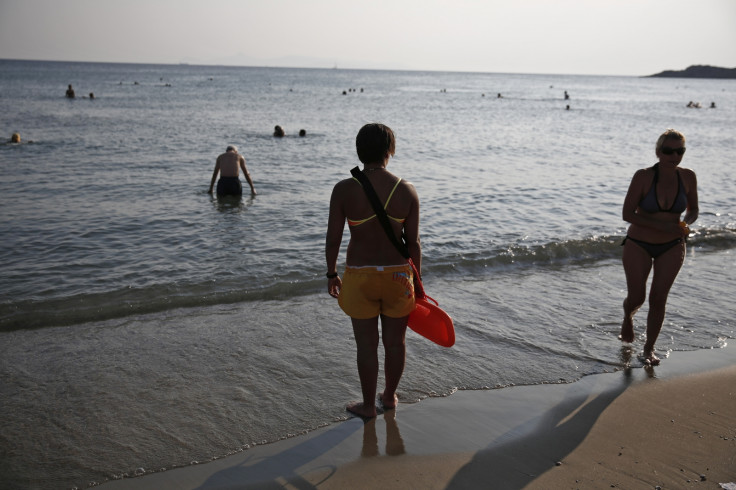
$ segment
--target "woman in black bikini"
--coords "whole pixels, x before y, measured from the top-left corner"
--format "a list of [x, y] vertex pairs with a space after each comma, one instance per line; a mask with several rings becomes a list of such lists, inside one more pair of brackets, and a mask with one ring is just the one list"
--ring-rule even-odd
[[[624, 203], [622, 217], [630, 224], [623, 246], [623, 260], [628, 292], [623, 304], [624, 317], [619, 338], [624, 342], [633, 342], [635, 338], [633, 316], [644, 303], [646, 295], [646, 284], [650, 271], [654, 271], [649, 297], [646, 338], [643, 353], [645, 362], [654, 366], [660, 363], [654, 352], [654, 346], [664, 320], [667, 296], [684, 261], [686, 246], [685, 240], [689, 233], [688, 225], [693, 223], [698, 217], [698, 203], [696, 175], [692, 170], [678, 167], [686, 150], [684, 134], [669, 128], [659, 138], [656, 145], [656, 154], [659, 160], [653, 167], [638, 170], [632, 179]], [[680, 221], [680, 214], [686, 211], [684, 221]]]

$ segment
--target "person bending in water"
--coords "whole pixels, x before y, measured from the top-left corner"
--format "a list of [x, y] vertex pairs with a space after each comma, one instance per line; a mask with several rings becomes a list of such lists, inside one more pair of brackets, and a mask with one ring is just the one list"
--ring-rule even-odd
[[[350, 316], [357, 348], [357, 365], [364, 401], [347, 404], [347, 410], [362, 417], [373, 417], [377, 416], [376, 397], [378, 372], [379, 316], [384, 350], [385, 389], [379, 396], [384, 409], [394, 409], [398, 402], [396, 391], [404, 369], [406, 353], [405, 336], [409, 315], [415, 307], [414, 280], [411, 266], [389, 239], [359, 182], [354, 177], [338, 182], [332, 191], [326, 239], [326, 253], [328, 293], [337, 299], [342, 310]], [[419, 200], [414, 186], [389, 172], [386, 168], [390, 157], [395, 154], [395, 139], [392, 130], [383, 124], [369, 124], [360, 129], [356, 139], [356, 147], [359, 159], [364, 165], [364, 173], [383, 203], [393, 230], [397, 237], [404, 233], [410, 256], [418, 271], [421, 271], [421, 251], [419, 235]], [[346, 219], [349, 226], [350, 234], [343, 282], [337, 272], [337, 261]]]
[[231, 145], [227, 147], [226, 152], [218, 156], [216, 162], [208, 192], [211, 194], [219, 172], [220, 178], [217, 184], [217, 195], [242, 195], [242, 185], [239, 179], [239, 167], [243, 172], [244, 176], [250, 187], [253, 197], [257, 194], [251, 177], [246, 167], [244, 157], [238, 153], [237, 147]]
[[[645, 300], [647, 279], [650, 271], [654, 271], [649, 297], [649, 311], [647, 319], [646, 340], [643, 352], [644, 362], [655, 366], [660, 362], [655, 354], [654, 346], [664, 321], [666, 302], [670, 290], [684, 261], [689, 225], [697, 219], [699, 212], [696, 175], [692, 170], [678, 167], [686, 150], [684, 134], [669, 128], [658, 139], [656, 145], [656, 155], [660, 161], [652, 167], [638, 170], [632, 178], [624, 203], [622, 216], [630, 225], [623, 243], [623, 261], [628, 293], [623, 303], [624, 317], [619, 338], [624, 342], [633, 342], [635, 338], [633, 317]], [[680, 223], [680, 214], [686, 211], [684, 221]]]

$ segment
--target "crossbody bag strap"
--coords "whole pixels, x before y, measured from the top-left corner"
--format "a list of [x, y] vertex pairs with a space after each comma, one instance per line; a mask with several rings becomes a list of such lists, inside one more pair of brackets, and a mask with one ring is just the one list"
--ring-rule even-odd
[[351, 169], [351, 174], [360, 182], [379, 220], [391, 241], [404, 258], [410, 259], [410, 255], [407, 246], [402, 241], [397, 238], [391, 225], [387, 214], [381, 203], [379, 198], [372, 185], [363, 172], [357, 166]]

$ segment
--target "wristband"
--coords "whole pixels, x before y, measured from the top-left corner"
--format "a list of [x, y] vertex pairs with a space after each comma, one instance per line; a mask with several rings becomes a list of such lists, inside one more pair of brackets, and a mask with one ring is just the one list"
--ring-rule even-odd
[[338, 273], [337, 272], [331, 273], [327, 272], [329, 273], [326, 273], [326, 277], [329, 279], [335, 278], [338, 277]]

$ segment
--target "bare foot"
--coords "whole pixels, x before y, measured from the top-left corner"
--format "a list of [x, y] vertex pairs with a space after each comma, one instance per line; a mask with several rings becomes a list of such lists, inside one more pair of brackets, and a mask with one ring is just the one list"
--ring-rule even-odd
[[618, 338], [623, 342], [629, 343], [633, 342], [635, 338], [633, 322], [631, 318], [625, 317], [623, 321], [621, 326], [621, 330], [620, 334]]
[[385, 409], [395, 409], [398, 403], [398, 397], [395, 393], [392, 398], [388, 398], [384, 397], [384, 393], [380, 393], [379, 397], [382, 404]]
[[643, 354], [642, 359], [645, 364], [651, 366], [656, 366], [660, 364], [660, 359], [655, 355], [653, 351], [648, 352], [647, 354], [646, 350]]
[[354, 414], [364, 418], [373, 418], [377, 416], [377, 412], [375, 406], [366, 406], [361, 402], [354, 402], [346, 405], [346, 410]]

